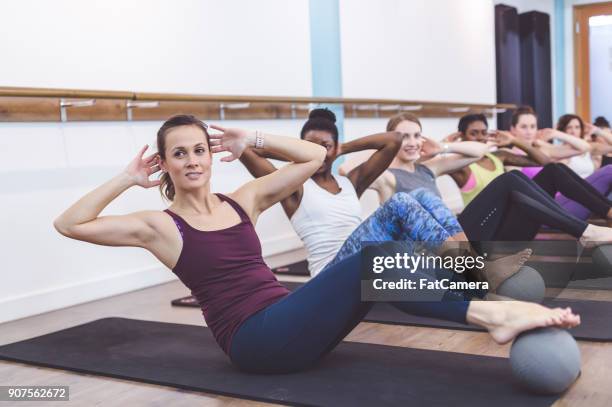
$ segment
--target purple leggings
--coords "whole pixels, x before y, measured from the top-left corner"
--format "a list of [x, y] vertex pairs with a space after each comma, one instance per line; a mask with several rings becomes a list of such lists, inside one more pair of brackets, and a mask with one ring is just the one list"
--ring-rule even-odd
[[[607, 165], [595, 171], [595, 172], [585, 179], [592, 186], [606, 198], [612, 190], [612, 165]], [[575, 201], [573, 201], [561, 194], [557, 194], [555, 199], [565, 210], [579, 219], [585, 220], [590, 216], [591, 211]]]

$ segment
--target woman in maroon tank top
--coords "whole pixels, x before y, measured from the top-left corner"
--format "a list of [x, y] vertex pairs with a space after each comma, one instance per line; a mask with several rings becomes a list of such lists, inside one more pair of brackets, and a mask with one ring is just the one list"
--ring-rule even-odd
[[[316, 362], [335, 347], [361, 320], [373, 303], [361, 301], [361, 276], [359, 253], [328, 268], [295, 292], [290, 293], [280, 285], [261, 257], [261, 247], [253, 227], [262, 211], [290, 195], [322, 166], [326, 153], [325, 147], [295, 138], [283, 137], [242, 130], [210, 126], [221, 133], [209, 134], [207, 125], [192, 116], [174, 116], [164, 123], [157, 134], [158, 153], [144, 157], [146, 145], [123, 172], [84, 196], [55, 220], [54, 226], [60, 233], [71, 238], [102, 245], [142, 247], [151, 252], [180, 278], [198, 300], [207, 322], [220, 346], [239, 368], [259, 372], [279, 372], [300, 370]], [[581, 320], [568, 309], [549, 309], [540, 305], [515, 301], [472, 301], [466, 294], [448, 290], [441, 302], [402, 302], [393, 304], [406, 312], [478, 325], [486, 328], [497, 343], [506, 343], [523, 331], [544, 326], [574, 327]], [[290, 163], [269, 175], [248, 182], [227, 196], [210, 192], [213, 153], [230, 152], [220, 161], [234, 161], [247, 147], [260, 148], [288, 158]], [[146, 188], [159, 186], [164, 196], [173, 203], [166, 211], [150, 210], [123, 215], [99, 216], [101, 211], [120, 194], [136, 185]], [[162, 170], [162, 179], [153, 181], [148, 177]], [[382, 248], [367, 248], [377, 254], [386, 253]], [[413, 278], [432, 278], [417, 271]]]

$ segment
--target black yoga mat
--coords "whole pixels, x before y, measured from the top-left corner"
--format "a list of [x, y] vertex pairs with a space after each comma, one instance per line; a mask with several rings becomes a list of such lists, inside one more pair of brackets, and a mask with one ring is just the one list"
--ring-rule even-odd
[[[581, 316], [581, 324], [575, 328], [568, 330], [577, 340], [604, 342], [612, 341], [612, 303], [605, 301], [567, 300], [558, 300], [546, 299], [543, 304], [550, 307], [571, 307], [573, 311]], [[484, 331], [484, 328], [437, 319], [417, 316], [404, 313], [387, 303], [381, 303], [375, 305], [363, 321], [390, 324], [463, 330], [472, 331]]]
[[306, 371], [289, 374], [260, 375], [243, 373], [233, 367], [217, 345], [206, 327], [116, 318], [106, 318], [50, 334], [0, 347], [0, 359], [143, 382], [254, 400], [292, 405], [315, 406], [391, 406], [426, 405], [515, 406], [519, 405], [550, 406], [558, 397], [532, 395], [514, 385], [508, 360], [501, 358], [350, 342], [344, 342], [319, 363]]
[[599, 290], [603, 290], [607, 291], [612, 290], [612, 277], [607, 277], [603, 278], [588, 279], [575, 281], [570, 282], [567, 286], [569, 288], [576, 289]]
[[603, 273], [600, 267], [592, 263], [586, 262], [577, 262], [579, 263], [565, 262], [528, 261], [527, 264], [537, 270], [545, 281], [546, 287], [555, 288], [595, 289], [604, 290], [612, 290], [612, 284], [610, 284], [610, 273]]
[[292, 275], [301, 276], [310, 276], [308, 268], [308, 264], [306, 260], [291, 264], [286, 266], [278, 267], [271, 270], [276, 274]]
[[[581, 316], [581, 325], [568, 331], [577, 339], [588, 341], [612, 341], [612, 302], [604, 301], [545, 299], [543, 305], [551, 307], [569, 307]], [[423, 317], [405, 313], [386, 303], [376, 303], [364, 319], [365, 322], [416, 326], [474, 331], [484, 331], [484, 329], [475, 326], [456, 323], [439, 319]], [[200, 307], [192, 296], [187, 296], [172, 301], [172, 305], [179, 306]], [[293, 291], [305, 283], [291, 282], [281, 282], [284, 286]]]

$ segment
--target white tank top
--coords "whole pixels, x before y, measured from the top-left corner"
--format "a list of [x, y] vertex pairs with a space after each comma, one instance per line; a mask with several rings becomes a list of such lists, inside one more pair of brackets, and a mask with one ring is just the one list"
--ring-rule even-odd
[[294, 229], [305, 245], [308, 252], [307, 260], [311, 276], [318, 274], [335, 256], [345, 241], [362, 221], [361, 215], [362, 209], [354, 187], [349, 179], [343, 176], [334, 176], [341, 190], [338, 194], [333, 194], [317, 185], [312, 179], [308, 179], [303, 186], [303, 193], [300, 205], [290, 220]]
[[569, 168], [570, 168], [580, 176], [583, 178], [590, 176], [595, 170], [594, 166], [593, 161], [589, 152], [587, 152], [581, 155], [575, 156], [570, 158], [567, 164]]

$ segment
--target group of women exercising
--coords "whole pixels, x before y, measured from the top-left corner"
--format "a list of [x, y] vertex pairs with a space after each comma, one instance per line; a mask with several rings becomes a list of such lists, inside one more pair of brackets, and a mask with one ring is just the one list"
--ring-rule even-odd
[[[438, 154], [432, 158], [422, 160], [419, 152], [423, 143], [420, 121], [412, 114], [403, 114], [389, 120], [388, 130], [398, 130], [405, 134], [403, 145], [390, 167], [370, 186], [378, 192], [381, 201], [388, 199], [396, 192], [408, 192], [421, 202], [422, 188], [440, 199], [435, 177], [448, 173], [461, 189], [466, 207], [457, 219], [470, 241], [531, 241], [543, 225], [561, 230], [578, 238], [587, 247], [612, 238], [612, 229], [588, 224], [585, 220], [592, 215], [610, 219], [612, 203], [606, 198], [612, 188], [612, 166], [604, 166], [583, 179], [565, 164], [551, 161], [570, 157], [583, 152], [594, 154], [595, 148], [606, 153], [611, 145], [590, 144], [577, 135], [573, 136], [560, 131], [546, 130], [536, 139], [537, 122], [535, 114], [531, 108], [518, 108], [513, 117], [511, 132], [495, 131], [493, 140], [488, 132], [486, 118], [482, 115], [469, 115], [462, 118], [459, 124], [459, 132], [448, 137], [442, 149], [448, 154]], [[553, 137], [568, 142], [563, 145], [555, 145], [545, 142]], [[523, 171], [505, 171], [505, 166], [523, 167]], [[497, 145], [497, 151], [489, 153], [488, 140]], [[579, 117], [571, 115], [574, 121], [582, 123]], [[459, 137], [469, 141], [456, 142]], [[561, 118], [560, 123], [566, 122], [566, 116]], [[348, 162], [345, 169], [355, 164]], [[608, 132], [600, 131], [608, 136]]]
[[[590, 215], [612, 218], [610, 192], [612, 175], [606, 166], [587, 175], [587, 158], [612, 152], [610, 132], [587, 127], [576, 115], [559, 121], [560, 129], [537, 132], [537, 117], [531, 109], [517, 109], [510, 132], [488, 132], [486, 117], [472, 114], [461, 119], [458, 132], [439, 144], [422, 136], [419, 119], [407, 113], [390, 119], [386, 131], [341, 144], [332, 111], [315, 108], [302, 128], [300, 140], [240, 129], [209, 126], [192, 116], [180, 115], [168, 119], [157, 132], [157, 152], [145, 157], [146, 145], [121, 173], [81, 198], [56, 219], [54, 227], [65, 236], [102, 245], [143, 247], [152, 253], [192, 291], [217, 342], [235, 365], [246, 371], [266, 373], [290, 372], [310, 367], [328, 353], [365, 317], [374, 303], [361, 301], [361, 255], [388, 255], [386, 246], [363, 246], [362, 242], [401, 241], [403, 250], [411, 252], [424, 248], [438, 253], [462, 246], [477, 252], [480, 241], [531, 240], [544, 225], [570, 233], [587, 246], [612, 242], [612, 229], [586, 223]], [[393, 302], [403, 312], [483, 326], [497, 343], [507, 343], [523, 331], [546, 326], [575, 327], [581, 319], [569, 309], [551, 308], [519, 301], [487, 301], [501, 282], [516, 273], [532, 252], [527, 249], [486, 263], [484, 272], [464, 277], [488, 281], [491, 292], [485, 295], [449, 289], [441, 300]], [[261, 245], [253, 226], [262, 212], [279, 201], [307, 249], [311, 280], [292, 293], [280, 284], [262, 258]], [[165, 211], [148, 210], [119, 216], [100, 216], [101, 211], [122, 193], [133, 186], [158, 187], [171, 204]], [[211, 192], [212, 154], [228, 152], [220, 161], [240, 160], [255, 178], [228, 195]], [[461, 188], [466, 206], [458, 218], [446, 207], [435, 184], [435, 177], [449, 173]], [[378, 191], [382, 206], [363, 221], [359, 198], [369, 187]], [[367, 150], [375, 151], [362, 162], [347, 162], [340, 176], [332, 174], [332, 163], [341, 155]], [[428, 270], [417, 270], [411, 278], [434, 280], [441, 276]], [[268, 158], [283, 159], [289, 163], [277, 169]], [[504, 166], [521, 166], [530, 170], [504, 172]], [[150, 180], [152, 175], [161, 171], [160, 180]], [[576, 176], [573, 165], [583, 169]], [[490, 152], [492, 141], [498, 150]]]

